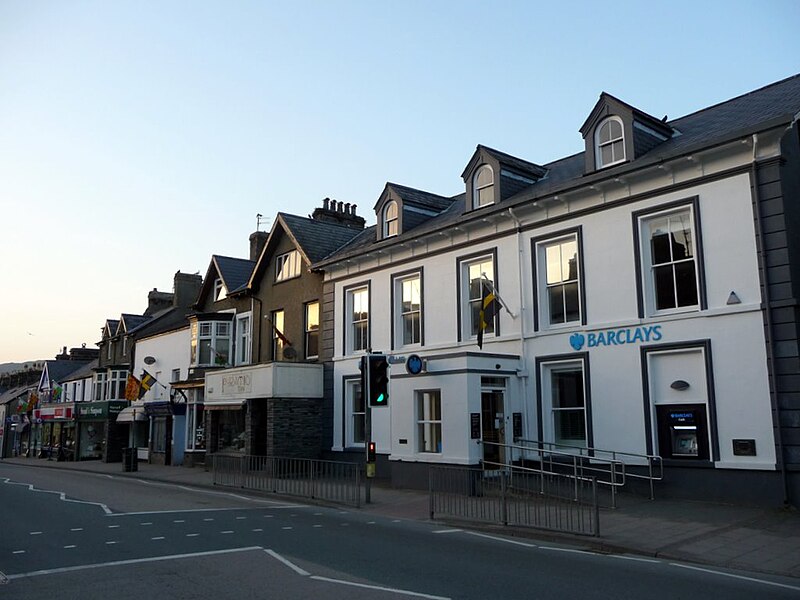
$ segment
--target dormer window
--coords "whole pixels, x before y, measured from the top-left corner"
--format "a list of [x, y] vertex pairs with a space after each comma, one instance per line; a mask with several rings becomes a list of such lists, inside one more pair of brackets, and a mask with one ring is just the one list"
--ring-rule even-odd
[[618, 117], [610, 117], [605, 120], [597, 127], [595, 135], [596, 152], [595, 153], [597, 168], [602, 168], [626, 161], [625, 160], [625, 145], [622, 120]]
[[492, 168], [488, 165], [482, 165], [475, 173], [473, 181], [473, 208], [478, 208], [489, 205], [494, 203], [494, 174]]
[[386, 206], [384, 210], [383, 231], [383, 237], [385, 238], [395, 236], [399, 233], [398, 209], [397, 202], [391, 200]]

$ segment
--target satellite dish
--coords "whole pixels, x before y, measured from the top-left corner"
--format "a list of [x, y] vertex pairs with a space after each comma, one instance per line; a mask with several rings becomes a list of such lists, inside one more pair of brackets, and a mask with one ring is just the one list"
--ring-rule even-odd
[[285, 359], [292, 360], [296, 358], [297, 357], [297, 353], [295, 349], [290, 346], [288, 346], [283, 349], [283, 356]]
[[146, 356], [143, 360], [146, 365], [151, 365], [155, 363], [156, 361], [156, 359], [154, 357], [150, 356]]

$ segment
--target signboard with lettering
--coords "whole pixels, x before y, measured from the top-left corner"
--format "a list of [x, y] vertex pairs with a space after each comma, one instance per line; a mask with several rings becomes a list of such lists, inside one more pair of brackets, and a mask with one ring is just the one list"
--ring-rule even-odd
[[470, 413], [471, 439], [481, 439], [481, 413]]
[[252, 392], [252, 373], [239, 373], [237, 374], [224, 375], [221, 379], [221, 384], [222, 388], [221, 393], [223, 395], [234, 394], [244, 394]]
[[569, 338], [569, 344], [574, 350], [579, 351], [585, 347], [589, 348], [635, 344], [659, 341], [663, 337], [661, 325], [635, 327], [614, 329], [582, 333], [574, 333]]

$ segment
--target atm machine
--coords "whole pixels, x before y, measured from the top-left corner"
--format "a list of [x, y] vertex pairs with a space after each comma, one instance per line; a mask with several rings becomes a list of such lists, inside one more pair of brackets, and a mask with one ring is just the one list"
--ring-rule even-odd
[[704, 404], [676, 404], [672, 405], [656, 405], [658, 425], [658, 443], [660, 456], [665, 459], [694, 460], [709, 460], [708, 435], [706, 408]]

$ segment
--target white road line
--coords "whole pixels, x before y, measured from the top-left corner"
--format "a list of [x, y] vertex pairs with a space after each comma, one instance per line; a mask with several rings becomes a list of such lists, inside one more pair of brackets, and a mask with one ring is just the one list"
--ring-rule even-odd
[[293, 529], [292, 526], [285, 526], [281, 528], [284, 530], [289, 530]]
[[661, 564], [662, 562], [661, 560], [636, 557], [620, 555], [615, 555], [607, 555], [608, 557], [639, 562], [652, 563], [657, 564]]
[[263, 532], [263, 529], [259, 528], [256, 528], [251, 530], [254, 532]]
[[70, 499], [66, 498], [66, 493], [53, 490], [36, 489], [33, 484], [29, 484], [11, 481], [8, 477], [1, 477], [0, 479], [3, 483], [11, 485], [21, 485], [28, 488], [29, 491], [36, 492], [54, 494], [58, 495], [60, 500], [66, 502], [92, 505], [101, 507], [106, 514], [112, 514], [112, 512], [105, 504], [93, 502]]
[[13, 551], [12, 554], [23, 554], [27, 552], [24, 550], [16, 550], [18, 551]]
[[173, 520], [173, 523], [184, 523], [187, 521], [183, 520]]
[[540, 549], [548, 551], [562, 552], [569, 553], [586, 555], [595, 556], [603, 556], [596, 552], [575, 549], [555, 547], [539, 546]]
[[236, 520], [244, 520], [248, 518], [245, 516], [238, 516], [237, 515]]
[[9, 580], [14, 580], [23, 578], [64, 573], [98, 568], [102, 568], [145, 563], [167, 560], [181, 559], [251, 551], [262, 550], [261, 546], [246, 547], [202, 552], [142, 558], [116, 561], [50, 569], [10, 575], [7, 576]]
[[83, 531], [83, 528], [71, 528], [70, 531], [75, 532], [79, 531]]
[[106, 541], [105, 544], [107, 545], [111, 545], [116, 544], [119, 542], [115, 541]]
[[106, 527], [111, 528], [118, 528], [121, 526], [119, 525], [109, 525]]
[[206, 522], [210, 522], [214, 521], [214, 518], [204, 518], [203, 521]]
[[340, 523], [340, 526], [345, 527], [349, 526], [349, 523]]
[[71, 549], [76, 548], [76, 545], [66, 545], [62, 547], [65, 549]]
[[[138, 516], [145, 515], [154, 515], [184, 513], [207, 512], [228, 511], [239, 510], [237, 511], [248, 510], [263, 510], [264, 506], [259, 508], [213, 508], [193, 509], [175, 510], [153, 511], [147, 511], [129, 512], [108, 514], [107, 516], [112, 517]], [[272, 507], [271, 505], [270, 509], [275, 508], [283, 508], [281, 507]]]
[[139, 524], [142, 526], [150, 526], [154, 524], [151, 522], [143, 522]]
[[30, 535], [40, 535], [43, 533], [40, 531], [36, 531], [34, 532], [30, 532], [29, 536]]
[[403, 522], [399, 519], [395, 519], [391, 521], [394, 523], [398, 523]]
[[185, 535], [187, 536], [185, 537], [195, 537], [199, 536], [199, 533], [190, 533]]
[[287, 559], [270, 549], [262, 549], [268, 554], [293, 570], [300, 575], [309, 577], [310, 573], [304, 570]]
[[274, 516], [275, 515], [266, 514], [268, 515], [264, 515], [264, 518], [273, 518]]
[[373, 525], [377, 523], [374, 521], [368, 521], [367, 524], [369, 525]]
[[434, 534], [444, 534], [455, 533], [463, 531], [464, 530], [458, 529], [447, 529], [445, 530], [438, 530], [431, 532]]
[[784, 588], [792, 590], [800, 591], [800, 587], [783, 584], [766, 580], [739, 575], [709, 569], [674, 563], [669, 563], [671, 566], [713, 574], [757, 583], [767, 585]]
[[320, 524], [316, 524], [312, 526], [315, 528], [321, 528], [324, 526]]
[[394, 588], [358, 583], [318, 576], [311, 576], [310, 578], [315, 580], [352, 586], [355, 587], [384, 591], [397, 594], [425, 598], [435, 600], [450, 600], [450, 597], [437, 596]]
[[227, 531], [222, 531], [219, 533], [224, 534], [232, 534], [235, 532], [231, 530], [225, 530]]
[[537, 545], [504, 538], [470, 531], [465, 531], [466, 534], [484, 538], [515, 545], [519, 545], [524, 547], [537, 548]]
[[159, 536], [155, 537], [151, 537], [151, 540], [163, 540], [166, 538], [163, 536]]

